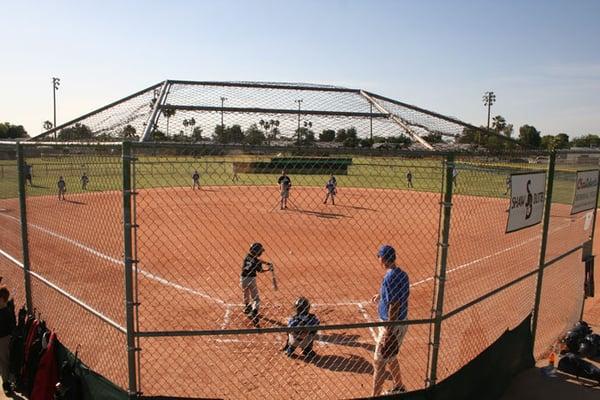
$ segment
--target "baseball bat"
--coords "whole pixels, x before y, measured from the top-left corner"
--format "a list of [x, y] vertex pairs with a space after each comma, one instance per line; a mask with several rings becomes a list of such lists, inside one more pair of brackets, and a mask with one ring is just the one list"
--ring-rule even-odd
[[272, 280], [272, 286], [275, 291], [279, 290], [278, 289], [278, 287], [275, 273], [274, 269], [274, 265], [272, 263], [270, 268]]

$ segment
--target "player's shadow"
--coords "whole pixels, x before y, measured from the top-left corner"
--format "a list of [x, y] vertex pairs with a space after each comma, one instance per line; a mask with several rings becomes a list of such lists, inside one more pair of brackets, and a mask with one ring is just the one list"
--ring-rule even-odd
[[348, 216], [344, 214], [334, 213], [322, 212], [310, 210], [306, 210], [295, 207], [288, 207], [287, 210], [289, 211], [296, 212], [312, 216], [315, 216], [319, 218], [336, 219], [343, 218], [347, 218]]
[[321, 355], [317, 354], [311, 359], [306, 361], [312, 364], [319, 368], [337, 372], [349, 372], [373, 375], [373, 368], [371, 363], [362, 356], [350, 354], [342, 356], [343, 355]]
[[378, 210], [374, 209], [366, 207], [357, 206], [343, 205], [339, 205], [339, 204], [335, 207], [347, 208], [359, 210], [370, 211], [376, 211]]
[[84, 202], [82, 202], [74, 200], [65, 199], [64, 201], [72, 204], [81, 205], [86, 205], [86, 203]]
[[318, 337], [318, 340], [331, 344], [359, 348], [363, 348], [367, 350], [372, 352], [375, 350], [375, 346], [372, 344], [364, 343], [357, 340], [361, 337], [359, 335], [341, 334], [336, 333], [326, 334], [321, 333]]
[[50, 188], [45, 186], [39, 185], [35, 185], [31, 184], [33, 185], [28, 185], [32, 188], [43, 189], [48, 189]]

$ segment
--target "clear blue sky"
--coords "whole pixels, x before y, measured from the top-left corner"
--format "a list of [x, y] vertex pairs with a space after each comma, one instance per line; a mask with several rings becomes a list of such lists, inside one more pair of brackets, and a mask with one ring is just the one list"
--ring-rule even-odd
[[572, 137], [590, 133], [600, 134], [600, 0], [448, 1], [247, 1], [22, 1], [0, 0], [2, 14], [0, 120], [24, 125], [31, 135], [39, 133], [43, 120], [52, 120], [51, 76], [62, 78], [58, 98], [58, 124], [165, 79], [282, 81], [320, 83], [362, 88], [480, 125], [486, 123], [486, 112], [481, 99], [484, 92], [492, 89], [498, 96], [491, 115], [501, 114], [517, 128], [526, 123], [536, 126], [544, 134], [568, 133]]

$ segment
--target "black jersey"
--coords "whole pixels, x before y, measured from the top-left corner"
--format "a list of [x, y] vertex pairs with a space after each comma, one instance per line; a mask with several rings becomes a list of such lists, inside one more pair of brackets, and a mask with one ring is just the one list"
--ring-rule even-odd
[[259, 259], [252, 255], [248, 254], [245, 258], [243, 262], [241, 276], [244, 277], [256, 277], [257, 272], [261, 272], [263, 271], [262, 267], [262, 263]]
[[291, 186], [291, 179], [286, 175], [281, 175], [278, 180], [278, 185], [279, 183], [282, 187], [282, 189], [289, 189]]
[[201, 176], [197, 173], [194, 173], [192, 176], [192, 177], [194, 181], [198, 181], [200, 177]]

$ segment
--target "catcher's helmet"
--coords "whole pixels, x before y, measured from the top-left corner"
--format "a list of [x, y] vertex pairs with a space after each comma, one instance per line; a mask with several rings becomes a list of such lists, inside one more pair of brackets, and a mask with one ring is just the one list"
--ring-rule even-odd
[[570, 330], [577, 333], [582, 337], [583, 337], [591, 333], [592, 333], [592, 329], [589, 326], [585, 321], [579, 321], [573, 326], [574, 327]]
[[261, 243], [255, 242], [257, 243], [254, 243], [250, 246], [249, 253], [254, 256], [259, 256], [264, 250], [263, 246]]
[[587, 357], [593, 357], [597, 355], [600, 349], [600, 336], [596, 334], [589, 334], [584, 338], [584, 342], [589, 344], [590, 346], [590, 353]]
[[297, 314], [308, 314], [309, 310], [310, 310], [310, 303], [308, 299], [304, 297], [299, 297], [295, 302], [294, 304]]

